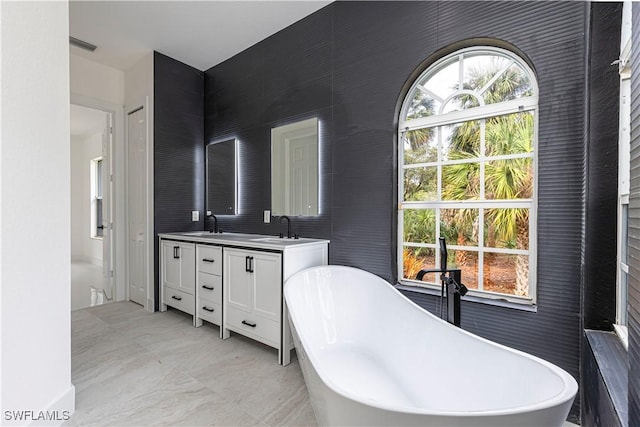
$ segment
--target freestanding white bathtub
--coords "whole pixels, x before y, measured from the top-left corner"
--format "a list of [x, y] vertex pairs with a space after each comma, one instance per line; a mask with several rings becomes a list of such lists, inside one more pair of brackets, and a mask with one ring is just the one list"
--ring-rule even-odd
[[561, 426], [567, 417], [578, 388], [572, 376], [557, 366], [538, 358], [483, 339], [447, 323], [414, 304], [387, 282], [370, 273], [350, 267], [322, 266], [301, 271], [290, 278], [285, 285], [285, 295], [295, 345], [310, 399], [319, 425], [416, 426]]

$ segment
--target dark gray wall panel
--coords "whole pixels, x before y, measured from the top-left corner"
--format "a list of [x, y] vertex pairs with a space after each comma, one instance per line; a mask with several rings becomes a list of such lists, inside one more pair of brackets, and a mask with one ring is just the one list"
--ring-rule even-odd
[[632, 69], [631, 86], [631, 171], [629, 215], [630, 219], [629, 241], [630, 270], [628, 299], [629, 307], [629, 390], [628, 398], [629, 402], [629, 426], [635, 426], [640, 425], [640, 72], [640, 51], [635, 47], [640, 46], [640, 3], [633, 3], [633, 32], [631, 65]]
[[[155, 251], [155, 302], [159, 304], [158, 252], [158, 233], [177, 231], [202, 230], [204, 225], [204, 175], [203, 114], [203, 72], [156, 52], [154, 56], [154, 221]], [[191, 210], [199, 210], [201, 219], [196, 222], [191, 221]]]
[[322, 190], [320, 203], [321, 213], [318, 217], [296, 218], [292, 219], [292, 231], [303, 236], [327, 237], [331, 236], [332, 193], [333, 174], [331, 169], [333, 127], [332, 52], [332, 9], [325, 8], [255, 45], [240, 54], [205, 72], [205, 141], [209, 142], [234, 137], [239, 140], [240, 162], [240, 215], [219, 217], [219, 223], [223, 229], [231, 231], [277, 234], [287, 228], [273, 220], [271, 224], [263, 224], [263, 210], [271, 208], [270, 160], [271, 128], [314, 117], [318, 118], [321, 138], [320, 149], [320, 183]]
[[626, 398], [627, 378], [627, 365], [626, 354], [618, 337], [613, 333], [589, 331], [585, 331], [582, 347], [583, 373], [583, 391], [584, 395], [581, 425], [586, 426], [601, 426], [614, 427], [632, 425], [627, 423], [626, 401], [614, 403], [610, 393], [612, 389]]
[[[540, 107], [539, 112], [538, 311], [534, 313], [468, 302], [463, 302], [462, 327], [482, 336], [543, 357], [559, 365], [578, 377], [581, 329], [580, 320], [581, 282], [586, 201], [585, 146], [587, 123], [584, 106], [587, 101], [585, 66], [587, 59], [588, 4], [579, 2], [336, 2], [219, 65], [205, 72], [205, 142], [236, 136], [241, 141], [241, 158], [246, 202], [240, 216], [223, 218], [224, 228], [237, 231], [277, 234], [278, 226], [262, 224], [262, 210], [270, 207], [269, 170], [269, 129], [275, 125], [320, 114], [321, 123], [329, 129], [323, 136], [325, 163], [322, 168], [324, 213], [315, 219], [293, 220], [301, 235], [330, 238], [330, 263], [361, 267], [395, 283], [397, 275], [396, 254], [397, 153], [396, 132], [398, 106], [411, 81], [428, 65], [424, 61], [454, 44], [472, 38], [496, 38], [495, 44], [508, 43], [520, 50], [531, 63], [539, 79]], [[431, 311], [437, 308], [437, 297], [407, 291], [407, 296]], [[579, 412], [577, 403], [572, 413], [575, 421]]]
[[590, 36], [591, 63], [589, 71], [589, 134], [587, 174], [588, 180], [586, 228], [585, 280], [583, 302], [584, 329], [612, 330], [612, 326], [615, 321], [616, 309], [615, 299], [616, 289], [615, 280], [611, 280], [616, 274], [617, 226], [616, 221], [610, 220], [617, 217], [617, 191], [612, 191], [612, 182], [618, 181], [618, 151], [619, 127], [619, 97], [612, 96], [620, 91], [619, 75], [617, 67], [609, 65], [618, 57], [618, 52], [611, 46], [619, 46], [622, 16], [622, 5], [618, 3], [593, 3]]

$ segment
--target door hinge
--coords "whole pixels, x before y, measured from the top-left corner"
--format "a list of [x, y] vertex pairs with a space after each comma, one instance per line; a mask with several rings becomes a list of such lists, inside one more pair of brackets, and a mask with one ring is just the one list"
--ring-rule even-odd
[[113, 278], [114, 274], [113, 270], [109, 270], [107, 273], [107, 278]]
[[110, 173], [108, 177], [110, 182], [113, 182], [113, 175], [111, 174]]
[[113, 128], [111, 125], [109, 128], [109, 133], [112, 134], [113, 134]]

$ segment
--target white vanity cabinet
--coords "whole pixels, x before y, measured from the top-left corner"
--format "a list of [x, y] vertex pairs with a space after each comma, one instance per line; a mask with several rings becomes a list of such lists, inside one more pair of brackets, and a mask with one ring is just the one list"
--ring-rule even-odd
[[224, 248], [224, 267], [223, 280], [225, 300], [224, 315], [224, 328], [223, 337], [229, 337], [228, 330], [236, 332], [276, 348], [280, 347], [280, 335], [282, 311], [282, 254], [240, 249], [230, 249]]
[[195, 273], [196, 245], [192, 243], [165, 240], [161, 240], [161, 267], [160, 278], [161, 300], [161, 311], [166, 311], [168, 306], [173, 307], [194, 316], [195, 299]]
[[206, 321], [220, 326], [220, 337], [229, 338], [232, 331], [278, 349], [278, 362], [283, 365], [289, 364], [293, 342], [283, 296], [284, 283], [292, 274], [309, 267], [328, 264], [328, 240], [303, 238], [289, 239], [254, 234], [212, 233], [204, 232], [160, 233], [161, 259], [160, 269], [162, 312], [170, 306], [194, 315], [194, 326], [200, 326]]
[[196, 248], [196, 310], [195, 326], [199, 327], [205, 321], [221, 326], [222, 324], [222, 266], [223, 262], [222, 255], [222, 248], [217, 246], [197, 245]]

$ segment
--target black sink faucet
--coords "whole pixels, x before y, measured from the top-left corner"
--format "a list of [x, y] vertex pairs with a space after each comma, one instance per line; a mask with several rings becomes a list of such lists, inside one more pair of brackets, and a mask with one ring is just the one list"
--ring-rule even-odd
[[209, 228], [209, 232], [212, 233], [218, 233], [218, 227], [217, 218], [215, 215], [211, 214], [206, 217], [208, 218], [213, 218], [214, 222], [214, 226], [213, 228]]
[[[287, 222], [287, 238], [290, 239], [291, 239], [291, 221], [289, 217], [285, 215], [283, 215], [279, 217], [278, 223], [281, 224], [286, 218]], [[281, 232], [281, 236], [282, 238], [282, 234]]]

